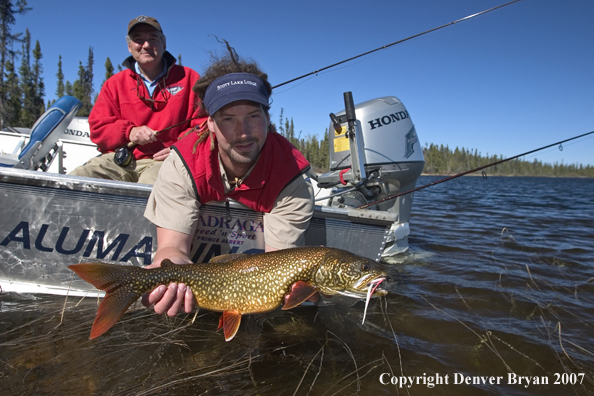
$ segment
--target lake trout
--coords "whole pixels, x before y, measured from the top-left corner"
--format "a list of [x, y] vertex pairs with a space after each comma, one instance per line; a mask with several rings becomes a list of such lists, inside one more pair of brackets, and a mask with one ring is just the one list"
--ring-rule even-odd
[[226, 341], [230, 341], [236, 334], [243, 314], [270, 312], [282, 305], [284, 311], [300, 304], [318, 292], [328, 296], [339, 294], [359, 298], [388, 294], [377, 286], [385, 279], [386, 273], [380, 264], [343, 250], [324, 247], [300, 247], [259, 254], [231, 254], [214, 257], [209, 263], [177, 265], [168, 260], [163, 260], [160, 268], [148, 269], [104, 263], [82, 263], [69, 266], [78, 276], [106, 293], [99, 307], [91, 330], [90, 339], [94, 339], [109, 330], [125, 312], [129, 306], [145, 293], [149, 292], [158, 286], [173, 283], [184, 283], [190, 287], [200, 308], [223, 312], [218, 326], [223, 330]]

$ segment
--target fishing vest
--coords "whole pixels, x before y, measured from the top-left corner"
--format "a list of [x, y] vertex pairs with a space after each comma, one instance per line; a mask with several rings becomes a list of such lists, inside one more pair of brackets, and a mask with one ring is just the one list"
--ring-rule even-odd
[[220, 171], [218, 153], [218, 145], [215, 139], [215, 148], [210, 150], [212, 135], [197, 145], [195, 153], [192, 152], [198, 138], [198, 133], [192, 133], [181, 140], [172, 147], [178, 153], [192, 177], [195, 191], [198, 200], [202, 205], [212, 201], [224, 201], [228, 198], [239, 202], [256, 211], [269, 213], [274, 205], [278, 196], [285, 187], [308, 170], [310, 165], [303, 155], [284, 137], [274, 132], [269, 132], [256, 164], [247, 178], [237, 187], [226, 195], [224, 193], [224, 186]]

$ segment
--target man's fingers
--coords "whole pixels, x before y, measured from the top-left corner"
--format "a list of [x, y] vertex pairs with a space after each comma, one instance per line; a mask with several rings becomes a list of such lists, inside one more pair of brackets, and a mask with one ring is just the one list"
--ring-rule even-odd
[[141, 144], [145, 144], [153, 142], [157, 140], [156, 136], [152, 130], [143, 130], [141, 135], [139, 137]]
[[194, 296], [189, 286], [188, 288], [187, 286], [186, 291], [184, 309], [185, 313], [190, 313], [194, 310], [195, 306], [195, 301]]
[[175, 298], [170, 306], [167, 311], [167, 315], [171, 317], [176, 316], [179, 311], [180, 308], [184, 302], [185, 293], [187, 288], [185, 284], [181, 283], [180, 283], [177, 288], [177, 292]]
[[163, 285], [159, 286], [151, 292], [147, 293], [142, 296], [142, 302], [146, 307], [150, 307], [153, 304], [161, 299], [165, 293], [167, 289], [167, 287]]
[[161, 150], [153, 155], [153, 159], [157, 161], [161, 161], [165, 160], [170, 153], [170, 148], [166, 148], [162, 150]]
[[170, 284], [162, 298], [159, 301], [155, 303], [154, 308], [155, 313], [160, 314], [166, 313], [177, 297], [177, 293], [178, 285], [175, 283]]
[[168, 316], [176, 316], [182, 308], [185, 313], [191, 313], [195, 308], [195, 300], [190, 287], [182, 283], [178, 284], [172, 282], [168, 287], [163, 285], [159, 286], [151, 292], [143, 295], [141, 300], [143, 305], [149, 307], [154, 304], [154, 309], [155, 313], [160, 314], [167, 313]]
[[157, 133], [150, 128], [146, 126], [139, 127], [134, 127], [130, 133], [130, 141], [136, 144], [141, 145], [147, 144], [153, 142], [157, 140], [156, 134]]

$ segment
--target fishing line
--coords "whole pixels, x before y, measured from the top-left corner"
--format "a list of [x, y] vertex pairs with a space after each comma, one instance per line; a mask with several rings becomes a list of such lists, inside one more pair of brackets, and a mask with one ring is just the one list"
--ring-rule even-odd
[[[371, 57], [379, 55], [380, 54], [374, 54], [369, 57], [364, 59], [359, 60], [359, 61], [349, 65], [346, 65], [342, 67], [332, 70], [328, 70], [318, 73], [316, 73], [308, 78], [302, 81], [297, 84], [287, 88], [282, 91], [278, 92], [275, 91], [275, 95], [278, 95], [289, 91], [307, 82], [316, 77], [318, 77], [318, 75], [324, 75], [330, 73], [337, 72], [363, 62], [368, 61]], [[279, 86], [284, 84], [285, 83], [278, 85]]]
[[310, 78], [306, 79], [295, 85], [287, 88], [282, 91], [276, 92], [275, 90], [275, 95], [278, 95], [291, 90], [303, 84], [316, 77], [317, 77], [317, 75], [315, 76], [311, 76]]
[[399, 197], [408, 194], [457, 178], [468, 174], [506, 162], [552, 147], [561, 145], [564, 143], [594, 134], [594, 130], [590, 132], [586, 133], [545, 146], [505, 159], [501, 160], [479, 167], [448, 177], [436, 181], [404, 192], [389, 196], [385, 198], [359, 206], [355, 209], [364, 209]]
[[451, 22], [428, 30], [408, 37], [397, 41], [349, 58], [322, 68], [292, 79], [272, 87], [274, 89], [312, 75], [317, 74], [323, 71], [337, 66], [370, 54], [410, 40], [441, 29], [473, 18], [512, 4], [522, 0], [514, 0], [507, 3], [482, 11]]

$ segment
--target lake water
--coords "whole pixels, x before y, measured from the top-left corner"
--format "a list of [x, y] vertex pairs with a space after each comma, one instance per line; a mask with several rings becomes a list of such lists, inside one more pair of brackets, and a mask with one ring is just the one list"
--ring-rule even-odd
[[[109, 332], [93, 341], [87, 339], [97, 306], [97, 300], [57, 297], [0, 294], [0, 388], [4, 395], [424, 395], [594, 395], [594, 179], [462, 177], [415, 193], [409, 251], [397, 257], [389, 267], [388, 297], [371, 300], [365, 324], [361, 323], [365, 303], [334, 297], [319, 305], [244, 317], [236, 338], [226, 343], [217, 328], [219, 314], [203, 311], [195, 318], [180, 316], [171, 320], [137, 306], [129, 311]], [[419, 185], [435, 181], [437, 177], [421, 177]]]

